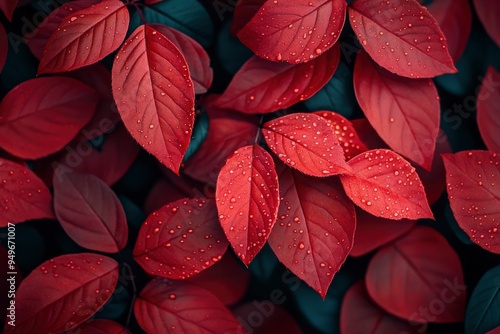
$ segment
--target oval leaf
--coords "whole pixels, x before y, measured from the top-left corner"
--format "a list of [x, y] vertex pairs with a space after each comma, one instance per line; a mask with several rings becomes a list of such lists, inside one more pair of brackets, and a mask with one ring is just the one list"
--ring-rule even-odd
[[486, 0], [473, 0], [474, 6], [477, 14], [486, 31], [492, 40], [500, 47], [500, 24], [498, 19], [500, 12], [500, 3], [493, 1], [493, 2]]
[[214, 200], [196, 198], [198, 199], [182, 199], [166, 205], [151, 214], [142, 226], [137, 239], [133, 254], [135, 260], [150, 274], [173, 279], [185, 279], [202, 271], [221, 259], [227, 248], [228, 244], [218, 221]]
[[111, 296], [116, 286], [118, 279], [118, 263], [111, 258], [89, 253], [63, 255], [45, 262], [31, 272], [22, 282], [16, 294], [16, 327], [6, 326], [6, 333], [55, 333], [68, 331], [77, 326], [89, 318], [102, 307]]
[[493, 67], [489, 67], [487, 72], [482, 82], [481, 87], [477, 96], [477, 124], [479, 128], [481, 136], [488, 149], [494, 152], [500, 153], [500, 137], [498, 134], [500, 127], [500, 73], [496, 71]]
[[140, 326], [148, 333], [168, 333], [172, 332], [209, 334], [210, 333], [222, 333], [233, 334], [246, 332], [229, 311], [215, 296], [206, 290], [193, 284], [182, 281], [173, 281], [157, 278], [148, 283], [138, 297], [134, 305], [134, 314]]
[[126, 246], [128, 235], [128, 227], [124, 210], [116, 194], [100, 179], [92, 175], [66, 171], [59, 168], [54, 173], [53, 183], [54, 187], [54, 205], [56, 216], [66, 233], [80, 246], [89, 249], [103, 252], [114, 253], [118, 252]]
[[414, 168], [405, 160], [397, 154], [389, 150], [372, 150], [361, 154], [350, 160], [348, 164], [352, 169], [353, 175], [341, 175], [341, 180], [348, 197], [357, 205], [364, 210], [378, 217], [398, 220], [403, 219], [412, 219], [429, 218], [433, 219], [433, 215], [428, 204], [423, 186]]
[[162, 163], [177, 174], [189, 143], [194, 123], [194, 91], [187, 64], [177, 47], [158, 31], [150, 26], [143, 25], [136, 29], [118, 53], [113, 64], [112, 77], [113, 94], [123, 121], [133, 138], [147, 151], [152, 154]]
[[45, 45], [38, 69], [38, 74], [71, 71], [97, 62], [117, 49], [124, 41], [129, 23], [129, 15], [128, 10], [120, 0], [104, 0], [91, 6], [74, 12], [72, 16], [67, 16], [58, 26]]
[[333, 75], [339, 63], [340, 57], [340, 50], [338, 46], [334, 46], [333, 48], [320, 57], [306, 64], [293, 65], [284, 63], [276, 64], [254, 56], [247, 61], [235, 75], [224, 93], [216, 102], [217, 106], [221, 108], [232, 109], [251, 114], [269, 113], [277, 110], [286, 108], [313, 95], [327, 83]]
[[325, 119], [317, 115], [304, 113], [295, 113], [275, 119], [264, 124], [262, 130], [265, 139], [270, 148], [285, 164], [311, 176], [323, 177], [350, 172], [350, 167], [345, 163], [344, 153], [339, 143], [333, 128], [329, 126]]
[[459, 225], [474, 243], [491, 252], [500, 254], [500, 184], [498, 180], [500, 176], [500, 156], [495, 153], [484, 151], [470, 151], [453, 154], [442, 154], [446, 170], [446, 177], [448, 189], [448, 196], [453, 214]]
[[345, 21], [346, 9], [347, 5], [345, 0], [311, 0], [307, 2], [299, 2], [292, 0], [266, 1], [254, 16], [237, 34], [240, 40], [257, 55], [262, 58], [273, 61], [284, 61], [292, 64], [307, 62], [317, 57], [335, 44], [339, 37]]
[[281, 202], [278, 213], [278, 220], [269, 239], [269, 243], [279, 260], [298, 277], [303, 280], [321, 295], [324, 299], [335, 274], [347, 258], [352, 246], [356, 221], [354, 206], [345, 194], [340, 183], [336, 178], [322, 179], [314, 178], [293, 170], [283, 164], [279, 163], [278, 172]]
[[430, 227], [418, 226], [401, 238], [379, 250], [371, 260], [366, 273], [366, 287], [373, 300], [385, 310], [394, 315], [412, 322], [423, 323], [431, 322], [442, 323], [463, 321], [466, 301], [466, 289], [460, 260], [458, 256], [443, 236]]
[[256, 143], [239, 149], [229, 157], [219, 173], [216, 189], [216, 203], [221, 225], [228, 239], [239, 258], [248, 266], [252, 260], [264, 245], [276, 221], [279, 202], [278, 180], [272, 157]]
[[438, 92], [432, 80], [423, 78], [419, 80], [404, 78], [390, 73], [373, 63], [365, 52], [360, 52], [356, 59], [354, 74], [354, 84], [356, 97], [362, 110], [373, 127], [381, 137], [392, 149], [427, 169], [430, 169], [436, 144], [436, 139], [439, 131], [440, 113], [440, 108]]
[[2, 158], [0, 158], [0, 208], [2, 213], [0, 216], [0, 227], [5, 227], [10, 223], [19, 223], [31, 219], [54, 218], [52, 206], [52, 197], [47, 187], [29, 168]]
[[118, 323], [110, 320], [104, 319], [94, 319], [79, 326], [75, 331], [79, 334], [130, 334], [131, 332], [127, 329]]
[[402, 76], [414, 78], [430, 78], [441, 74], [457, 72], [452, 60], [448, 52], [445, 38], [436, 21], [427, 10], [414, 0], [355, 0], [349, 7], [349, 15], [352, 28], [366, 51], [379, 65], [392, 72]]
[[6, 95], [0, 105], [0, 147], [18, 157], [26, 159], [37, 159], [56, 152], [65, 146], [90, 120], [93, 116], [98, 99], [97, 95], [93, 89], [74, 79], [62, 77], [44, 77], [29, 80], [17, 86]]

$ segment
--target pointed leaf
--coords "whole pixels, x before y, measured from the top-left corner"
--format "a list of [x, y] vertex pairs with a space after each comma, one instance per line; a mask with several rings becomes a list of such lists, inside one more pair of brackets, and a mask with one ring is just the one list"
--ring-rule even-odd
[[366, 52], [381, 66], [388, 70], [401, 76], [416, 78], [429, 78], [446, 73], [453, 73], [457, 71], [449, 54], [444, 36], [435, 19], [430, 15], [428, 11], [414, 0], [355, 0], [349, 7], [349, 14], [351, 25]]
[[496, 45], [500, 47], [500, 25], [498, 19], [497, 19], [500, 13], [500, 3], [493, 1], [493, 2], [486, 0], [473, 0], [474, 8], [475, 6], [476, 13], [480, 20], [483, 26], [490, 37], [496, 44]]
[[268, 1], [263, 4], [255, 15], [238, 33], [240, 40], [258, 56], [271, 61], [284, 61], [292, 64], [307, 62], [317, 57], [335, 44], [339, 37], [345, 21], [346, 9], [347, 5], [345, 0], [312, 0], [308, 2], [299, 2], [292, 0], [281, 0], [277, 1]]
[[338, 66], [340, 57], [340, 50], [337, 44], [323, 55], [306, 64], [300, 64], [294, 65], [283, 63], [276, 64], [254, 56], [243, 65], [235, 75], [224, 93], [217, 101], [217, 107], [237, 110], [241, 112], [252, 114], [263, 114], [286, 108], [313, 95], [323, 87], [330, 79]]
[[147, 151], [152, 154], [162, 163], [177, 174], [181, 163], [189, 143], [194, 122], [194, 91], [187, 64], [177, 47], [158, 31], [150, 26], [142, 25], [134, 31], [117, 55], [113, 64], [112, 77], [113, 94], [123, 121], [133, 138]]
[[228, 244], [217, 218], [216, 206], [213, 200], [197, 198], [198, 199], [182, 199], [166, 205], [151, 214], [142, 226], [138, 236], [133, 255], [135, 260], [150, 274], [173, 279], [185, 279], [194, 275], [209, 267], [219, 260], [226, 251]]
[[420, 323], [434, 322], [438, 323], [455, 322], [463, 322], [466, 300], [466, 291], [461, 263], [458, 256], [442, 235], [430, 227], [418, 226], [401, 238], [379, 250], [371, 260], [366, 275], [366, 286], [369, 294], [376, 303], [391, 314], [410, 321]]
[[124, 210], [116, 194], [100, 179], [90, 174], [85, 174], [61, 172], [61, 169], [57, 169], [54, 174], [54, 205], [56, 216], [66, 233], [80, 246], [89, 249], [103, 252], [114, 253], [118, 252], [126, 246], [128, 235], [128, 227]]
[[5, 29], [1, 23], [0, 26], [0, 74], [6, 62], [8, 51], [8, 37], [6, 32]]
[[213, 71], [210, 65], [210, 59], [207, 53], [199, 43], [190, 37], [179, 31], [161, 24], [152, 24], [151, 27], [157, 30], [172, 42], [184, 56], [188, 65], [191, 78], [193, 82], [196, 94], [201, 94], [206, 93], [212, 84], [213, 76]]
[[4, 14], [6, 18], [10, 21], [12, 20], [13, 13], [17, 5], [18, 1], [19, 0], [0, 0], [0, 9]]
[[80, 82], [74, 79], [62, 77], [43, 77], [29, 80], [17, 86], [6, 95], [0, 105], [0, 147], [18, 157], [26, 159], [37, 159], [58, 151], [66, 145], [90, 120], [94, 113], [98, 98], [94, 90]]
[[361, 154], [350, 160], [348, 164], [352, 169], [352, 175], [342, 175], [341, 180], [348, 197], [357, 205], [364, 210], [378, 217], [398, 220], [407, 219], [434, 218], [428, 204], [423, 186], [414, 168], [405, 160], [397, 154], [389, 150], [372, 150]]
[[52, 206], [52, 197], [49, 190], [39, 178], [25, 166], [0, 158], [0, 208], [2, 213], [0, 216], [0, 227], [6, 227], [9, 222], [14, 224], [23, 222], [31, 219], [54, 218]]
[[81, 334], [130, 334], [131, 332], [127, 329], [118, 323], [110, 320], [104, 319], [94, 319], [79, 326], [74, 330]]
[[258, 144], [241, 147], [229, 157], [219, 173], [216, 190], [216, 202], [220, 222], [227, 238], [238, 256], [247, 266], [264, 245], [276, 221], [279, 202], [278, 180], [272, 157], [262, 148]]
[[431, 166], [439, 130], [440, 112], [439, 97], [434, 83], [429, 79], [421, 79], [417, 80], [399, 77], [390, 73], [373, 63], [365, 52], [360, 52], [357, 57], [354, 73], [354, 84], [356, 96], [361, 108], [369, 121], [380, 136], [392, 149], [427, 169]]
[[293, 170], [279, 162], [277, 166], [278, 172], [281, 202], [278, 213], [278, 220], [269, 238], [269, 243], [279, 260], [298, 277], [303, 280], [321, 295], [324, 299], [335, 274], [347, 258], [352, 246], [356, 221], [354, 207], [345, 194], [339, 181], [333, 178], [325, 179], [314, 178]]
[[489, 67], [483, 81], [477, 97], [477, 123], [482, 138], [486, 145], [490, 151], [500, 153], [500, 136], [497, 135], [500, 128], [500, 73], [496, 71], [493, 67]]
[[171, 281], [164, 279], [156, 278], [146, 285], [138, 297], [134, 305], [134, 313], [137, 320], [142, 329], [149, 333], [166, 333], [175, 332], [199, 334], [220, 333], [234, 334], [239, 333], [247, 333], [244, 329], [234, 318], [226, 307], [210, 292], [193, 284], [182, 281]]
[[444, 166], [445, 164], [448, 196], [453, 214], [459, 225], [474, 243], [493, 253], [500, 254], [500, 185], [497, 180], [500, 176], [500, 155], [487, 151], [466, 151], [454, 154], [443, 154]]
[[68, 331], [77, 326], [89, 318], [102, 307], [111, 296], [116, 286], [118, 279], [118, 263], [111, 258], [89, 253], [63, 255], [45, 262], [31, 272], [23, 281], [16, 295], [16, 327], [6, 326], [5, 333], [55, 333]]
[[264, 124], [262, 130], [265, 139], [271, 150], [285, 163], [289, 166], [311, 176], [324, 177], [342, 173], [349, 173], [350, 169], [345, 161], [344, 154], [333, 128], [327, 122], [324, 118], [313, 114], [301, 113], [297, 113], [288, 115], [275, 119]]

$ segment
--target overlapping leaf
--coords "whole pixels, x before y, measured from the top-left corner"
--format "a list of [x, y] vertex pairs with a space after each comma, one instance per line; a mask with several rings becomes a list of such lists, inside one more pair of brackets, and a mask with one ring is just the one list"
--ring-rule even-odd
[[13, 13], [17, 5], [18, 1], [19, 0], [0, 0], [0, 10], [1, 10], [10, 22], [12, 19]]
[[356, 0], [350, 4], [348, 13], [352, 27], [363, 47], [372, 58], [381, 66], [392, 72], [402, 76], [413, 78], [428, 78], [447, 73], [453, 73], [457, 71], [449, 54], [444, 36], [435, 19], [430, 15], [428, 11], [414, 0]]
[[264, 0], [239, 0], [234, 8], [233, 17], [231, 24], [230, 31], [233, 36], [236, 36], [239, 31], [253, 18], [260, 8], [266, 1]]
[[5, 64], [8, 52], [8, 39], [7, 34], [4, 27], [0, 23], [0, 74]]
[[194, 121], [194, 90], [187, 63], [177, 47], [158, 31], [150, 26], [142, 25], [134, 31], [118, 53], [113, 64], [112, 77], [113, 94], [123, 121], [133, 138], [147, 151], [152, 154], [162, 163], [177, 174], [189, 143]]
[[497, 46], [500, 46], [500, 24], [497, 18], [500, 13], [500, 4], [494, 0], [493, 2], [486, 0], [473, 0], [474, 5], [476, 13], [484, 27], [491, 39], [495, 42]]
[[272, 158], [260, 145], [254, 144], [238, 149], [229, 157], [219, 173], [216, 190], [216, 203], [220, 222], [225, 233], [235, 252], [247, 266], [264, 245], [276, 221], [279, 203], [278, 179]]
[[496, 71], [493, 67], [490, 67], [487, 72], [482, 82], [482, 84], [477, 97], [477, 123], [482, 138], [489, 150], [495, 152], [500, 153], [500, 137], [498, 134], [500, 127], [500, 73]]
[[241, 41], [257, 55], [262, 58], [273, 61], [284, 61], [292, 64], [307, 62], [317, 57], [333, 46], [338, 39], [344, 24], [347, 4], [344, 0], [312, 0], [308, 2], [298, 2], [291, 0], [279, 0], [275, 1], [268, 1], [263, 4], [255, 15], [237, 34]]

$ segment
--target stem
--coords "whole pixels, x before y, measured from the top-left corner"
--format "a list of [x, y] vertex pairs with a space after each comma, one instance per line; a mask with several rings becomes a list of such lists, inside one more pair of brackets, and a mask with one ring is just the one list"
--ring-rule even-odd
[[261, 115], [261, 117], [259, 121], [259, 125], [257, 131], [254, 142], [254, 144], [257, 144], [259, 141], [261, 136], [262, 122], [263, 124], [264, 115]]
[[131, 5], [136, 9], [136, 10], [143, 24], [147, 24], [147, 22], [143, 15], [142, 11], [139, 7], [137, 3], [137, 0], [133, 0], [131, 1], [126, 4]]
[[127, 329], [130, 324], [131, 319], [134, 307], [134, 304], [137, 297], [137, 288], [135, 282], [135, 278], [134, 278], [132, 269], [128, 263], [122, 262], [123, 266], [127, 269], [129, 277], [131, 278], [132, 289], [133, 291], [133, 295], [126, 321], [125, 328], [126, 326]]

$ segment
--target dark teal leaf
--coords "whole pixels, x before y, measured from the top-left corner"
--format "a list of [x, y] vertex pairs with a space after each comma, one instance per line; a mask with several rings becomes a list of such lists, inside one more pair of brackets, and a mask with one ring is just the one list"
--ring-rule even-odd
[[465, 321], [465, 334], [483, 334], [499, 326], [500, 326], [500, 266], [496, 266], [485, 273], [475, 288], [471, 296], [467, 307]]
[[197, 151], [205, 139], [208, 132], [209, 122], [207, 114], [202, 110], [200, 114], [196, 118], [194, 125], [192, 137], [183, 160], [183, 164]]
[[347, 118], [349, 118], [353, 115], [355, 106], [355, 97], [353, 87], [353, 75], [347, 66], [341, 61], [334, 75], [326, 85], [312, 97], [304, 101], [305, 106], [311, 111], [328, 110], [337, 112]]
[[[120, 276], [119, 281], [114, 292], [106, 304], [97, 312], [95, 317], [99, 319], [119, 320], [128, 310], [130, 306], [131, 298], [130, 294], [121, 282], [122, 280], [122, 276]], [[121, 266], [120, 275], [121, 275], [123, 271]]]
[[217, 37], [216, 46], [216, 59], [220, 64], [224, 70], [230, 74], [235, 74], [246, 61], [253, 56], [253, 52], [245, 46], [236, 38], [231, 37], [230, 30], [231, 20], [227, 20], [222, 26]]
[[[166, 0], [153, 5], [144, 7], [142, 11], [145, 19], [148, 23], [157, 23], [166, 25], [182, 32], [199, 42], [202, 46], [207, 47], [212, 44], [214, 37], [214, 28], [212, 20], [209, 14], [203, 5], [199, 2], [195, 0]], [[132, 15], [130, 23], [129, 32], [134, 31], [137, 27], [143, 23], [137, 12]]]

